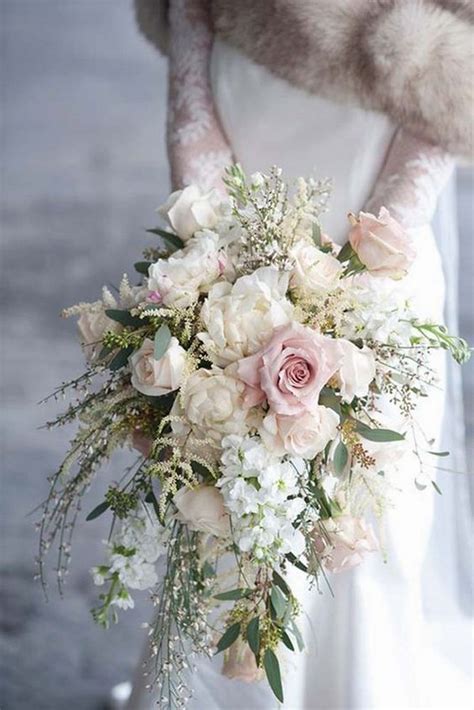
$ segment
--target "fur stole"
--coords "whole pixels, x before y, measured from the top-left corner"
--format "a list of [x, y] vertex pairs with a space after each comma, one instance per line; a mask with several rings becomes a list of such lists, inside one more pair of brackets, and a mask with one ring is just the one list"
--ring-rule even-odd
[[[210, 0], [216, 33], [256, 62], [265, 66], [276, 75], [306, 90], [340, 102], [352, 103], [369, 109], [382, 111], [416, 135], [441, 146], [450, 152], [471, 159], [473, 154], [474, 50], [474, 7], [471, 0], [237, 0]], [[163, 49], [163, 17], [166, 13], [166, 3], [162, 0], [160, 22], [160, 3], [155, 0], [135, 0], [139, 24], [149, 39]]]

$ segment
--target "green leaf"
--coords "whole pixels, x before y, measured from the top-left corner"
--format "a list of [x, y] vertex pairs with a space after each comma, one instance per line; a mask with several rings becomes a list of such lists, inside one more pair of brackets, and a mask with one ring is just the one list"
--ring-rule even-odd
[[178, 250], [184, 248], [184, 242], [175, 234], [159, 228], [152, 229], [147, 229], [146, 231], [155, 235], [159, 236], [166, 242], [168, 246], [172, 246], [173, 250]]
[[350, 260], [355, 253], [350, 243], [351, 242], [346, 242], [346, 243], [342, 248], [339, 253], [337, 257], [338, 261], [342, 263]]
[[321, 247], [321, 228], [319, 224], [320, 223], [314, 223], [312, 227], [312, 237], [313, 241], [317, 247]]
[[298, 648], [301, 652], [304, 648], [304, 643], [303, 638], [299, 629], [296, 624], [293, 620], [290, 621], [291, 631], [295, 638], [297, 642]]
[[273, 692], [279, 701], [283, 703], [283, 692], [281, 680], [281, 676], [279, 662], [275, 654], [271, 649], [267, 648], [264, 654], [263, 664], [269, 684]]
[[340, 441], [337, 445], [335, 450], [333, 459], [334, 469], [337, 474], [342, 474], [346, 466], [348, 459], [348, 450], [344, 442]]
[[341, 416], [341, 405], [340, 407], [341, 399], [337, 396], [333, 390], [327, 387], [323, 387], [319, 399], [319, 404], [323, 406], [327, 407], [335, 411], [338, 416]]
[[372, 429], [361, 422], [356, 421], [356, 431], [364, 438], [370, 441], [377, 442], [386, 442], [401, 441], [405, 439], [405, 435], [401, 434], [398, 432], [388, 429]]
[[239, 636], [240, 632], [240, 623], [235, 623], [228, 628], [223, 635], [219, 641], [217, 645], [217, 654], [225, 650], [235, 642]]
[[252, 591], [247, 588], [240, 588], [231, 590], [214, 595], [214, 598], [223, 601], [234, 600], [238, 600], [247, 596], [250, 591]]
[[108, 365], [108, 368], [112, 371], [118, 370], [123, 367], [127, 364], [129, 358], [133, 351], [133, 346], [127, 346], [129, 347], [120, 350], [112, 359]]
[[446, 457], [450, 455], [450, 452], [448, 451], [443, 451], [439, 452], [435, 451], [427, 451], [428, 454], [435, 456], [442, 457]]
[[248, 643], [250, 648], [256, 657], [258, 656], [260, 648], [259, 616], [252, 618], [247, 627], [246, 634]]
[[302, 571], [306, 573], [308, 570], [306, 566], [301, 561], [297, 559], [293, 553], [286, 553], [286, 558], [296, 567]]
[[277, 618], [281, 619], [285, 614], [287, 607], [287, 601], [279, 587], [273, 585], [270, 596], [272, 605], [276, 614]]
[[105, 314], [112, 320], [119, 323], [124, 326], [129, 327], [140, 327], [144, 325], [143, 320], [136, 316], [132, 316], [128, 310], [112, 309], [106, 309]]
[[154, 342], [154, 360], [160, 360], [166, 352], [170, 343], [171, 337], [171, 332], [169, 328], [166, 324], [163, 324], [158, 330], [155, 335]]
[[274, 570], [272, 575], [273, 581], [282, 591], [287, 597], [291, 594], [291, 592], [290, 588], [286, 582], [277, 571]]
[[146, 261], [140, 261], [134, 263], [134, 267], [137, 272], [146, 275], [148, 275], [148, 271], [150, 266], [152, 262]]
[[93, 520], [97, 518], [110, 508], [110, 504], [106, 501], [104, 501], [98, 505], [87, 515], [86, 520], [87, 521], [89, 521]]
[[147, 494], [145, 498], [145, 502], [153, 504], [153, 508], [158, 519], [161, 521], [161, 516], [158, 502], [156, 497], [153, 491], [151, 489]]
[[431, 482], [436, 492], [440, 495], [442, 495], [442, 491], [441, 490], [437, 484], [433, 479]]
[[294, 651], [295, 651], [295, 648], [288, 635], [284, 630], [281, 637], [282, 641], [289, 650]]

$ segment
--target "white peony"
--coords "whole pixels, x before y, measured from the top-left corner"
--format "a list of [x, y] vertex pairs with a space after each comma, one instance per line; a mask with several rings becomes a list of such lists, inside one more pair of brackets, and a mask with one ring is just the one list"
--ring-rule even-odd
[[339, 416], [332, 410], [323, 406], [316, 406], [312, 411], [296, 417], [292, 416], [279, 415], [271, 413], [264, 418], [259, 433], [269, 449], [280, 455], [288, 454], [305, 458], [312, 459], [325, 448], [328, 443], [336, 437], [339, 423]]
[[176, 518], [187, 525], [190, 530], [205, 532], [218, 537], [228, 536], [230, 529], [229, 520], [221, 492], [213, 486], [200, 485], [195, 488], [181, 488], [174, 497], [173, 501], [178, 511]]
[[197, 185], [190, 185], [181, 190], [173, 192], [165, 203], [157, 210], [168, 222], [181, 239], [187, 240], [197, 232], [203, 229], [212, 229], [217, 223], [219, 216], [217, 209], [218, 196], [215, 190], [203, 194]]
[[168, 306], [172, 305], [182, 307], [188, 306], [198, 299], [200, 291], [207, 291], [210, 285], [219, 278], [225, 266], [223, 253], [219, 250], [218, 241], [218, 235], [213, 232], [208, 230], [200, 232], [195, 238], [189, 240], [184, 248], [175, 252], [168, 259], [160, 259], [149, 267], [148, 289], [152, 292], [154, 300]]
[[336, 375], [343, 400], [350, 403], [354, 397], [363, 397], [367, 395], [370, 383], [374, 380], [376, 373], [376, 366], [374, 354], [371, 349], [366, 346], [359, 348], [348, 340], [340, 339], [337, 341], [343, 353], [343, 363]]
[[315, 246], [305, 241], [301, 240], [295, 244], [290, 253], [294, 260], [294, 266], [291, 272], [290, 281], [290, 287], [303, 294], [310, 292], [321, 295], [325, 295], [338, 287], [343, 267], [335, 257], [322, 251]]
[[179, 388], [182, 382], [186, 356], [186, 352], [180, 345], [176, 338], [172, 336], [167, 351], [158, 361], [154, 357], [154, 344], [152, 340], [146, 338], [139, 350], [129, 358], [132, 374], [131, 383], [134, 388], [143, 394], [150, 396], [159, 396], [167, 394]]
[[229, 434], [245, 434], [247, 430], [246, 421], [246, 414], [242, 405], [242, 396], [244, 385], [238, 380], [217, 369], [210, 370], [204, 369], [199, 369], [188, 378], [180, 398], [180, 405], [184, 415], [194, 433], [202, 438], [209, 438], [219, 447], [222, 437]]
[[293, 307], [286, 297], [288, 285], [288, 275], [280, 273], [271, 267], [261, 267], [250, 275], [241, 277], [232, 285], [228, 283], [218, 283], [211, 288], [200, 315], [207, 331], [199, 334], [213, 362], [220, 366], [225, 366], [257, 351], [270, 339], [274, 329], [291, 321]]

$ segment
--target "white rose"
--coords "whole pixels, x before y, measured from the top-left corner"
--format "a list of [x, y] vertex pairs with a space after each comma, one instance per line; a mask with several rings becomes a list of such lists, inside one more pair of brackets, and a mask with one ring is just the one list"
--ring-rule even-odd
[[96, 361], [100, 352], [102, 344], [102, 339], [106, 331], [117, 331], [121, 328], [120, 324], [108, 317], [105, 313], [103, 307], [98, 310], [82, 311], [77, 323], [82, 347], [87, 360], [91, 364]]
[[181, 239], [186, 240], [201, 229], [214, 227], [218, 220], [219, 215], [216, 209], [218, 198], [216, 191], [212, 190], [206, 194], [202, 194], [200, 189], [195, 185], [190, 185], [181, 190], [176, 191], [171, 194], [165, 204], [158, 208], [158, 212], [165, 218]]
[[151, 396], [159, 396], [167, 394], [179, 388], [182, 383], [186, 352], [180, 345], [176, 338], [172, 337], [166, 352], [158, 361], [154, 357], [154, 344], [152, 340], [146, 338], [139, 350], [134, 353], [129, 359], [132, 372], [131, 383], [133, 387], [143, 394]]
[[213, 370], [198, 369], [188, 378], [180, 398], [182, 410], [194, 433], [203, 438], [210, 439], [219, 447], [223, 436], [230, 434], [244, 434], [248, 431], [245, 423], [246, 413], [242, 405], [242, 396], [244, 385], [238, 380], [217, 369]]
[[337, 341], [343, 353], [343, 362], [341, 367], [336, 375], [343, 400], [350, 403], [354, 397], [363, 397], [367, 394], [370, 383], [374, 380], [376, 372], [375, 358], [371, 349], [365, 346], [361, 349], [349, 341], [344, 339], [340, 339]]
[[339, 416], [332, 410], [323, 406], [316, 406], [312, 411], [296, 417], [272, 414], [268, 414], [264, 419], [259, 433], [269, 449], [277, 455], [283, 455], [287, 453], [293, 456], [298, 456], [309, 459], [313, 458], [325, 448], [328, 443], [336, 437], [339, 423]]
[[218, 250], [218, 235], [213, 232], [207, 230], [199, 233], [197, 237], [190, 239], [184, 248], [175, 252], [168, 259], [160, 259], [149, 267], [148, 289], [154, 294], [154, 300], [158, 300], [166, 306], [174, 305], [184, 307], [196, 301], [201, 291], [207, 291], [210, 284], [219, 278], [225, 266], [223, 262], [224, 254]]
[[302, 292], [311, 292], [323, 295], [337, 288], [342, 271], [342, 266], [338, 260], [330, 254], [323, 252], [315, 246], [304, 241], [298, 241], [291, 251], [291, 255], [294, 260], [294, 265], [290, 279], [290, 287]]
[[232, 285], [228, 283], [218, 283], [211, 288], [201, 311], [201, 318], [207, 331], [198, 335], [204, 344], [213, 362], [221, 366], [225, 366], [257, 351], [270, 339], [274, 329], [291, 321], [293, 307], [286, 297], [289, 276], [280, 273], [271, 267], [261, 267], [250, 275], [241, 277]]
[[229, 519], [221, 492], [213, 486], [201, 485], [193, 489], [181, 488], [173, 499], [178, 511], [176, 518], [187, 525], [190, 530], [208, 533], [220, 537], [227, 536], [230, 532]]

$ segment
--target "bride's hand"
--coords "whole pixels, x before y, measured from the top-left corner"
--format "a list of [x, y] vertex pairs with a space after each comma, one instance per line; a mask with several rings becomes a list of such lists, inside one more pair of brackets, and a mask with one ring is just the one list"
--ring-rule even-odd
[[173, 189], [181, 188], [185, 185], [193, 183], [206, 190], [213, 187], [222, 192], [224, 188], [222, 178], [225, 167], [233, 162], [232, 152], [220, 123], [214, 103], [210, 79], [210, 62], [213, 40], [213, 33], [208, 0], [171, 0], [169, 7], [169, 25], [170, 29], [167, 143]]
[[435, 211], [439, 195], [452, 173], [454, 162], [453, 158], [439, 147], [429, 143], [412, 135], [401, 127], [394, 137], [388, 151], [381, 171], [372, 194], [365, 206], [365, 210], [377, 215], [380, 207], [385, 206], [394, 218], [407, 228], [417, 227], [430, 223]]

